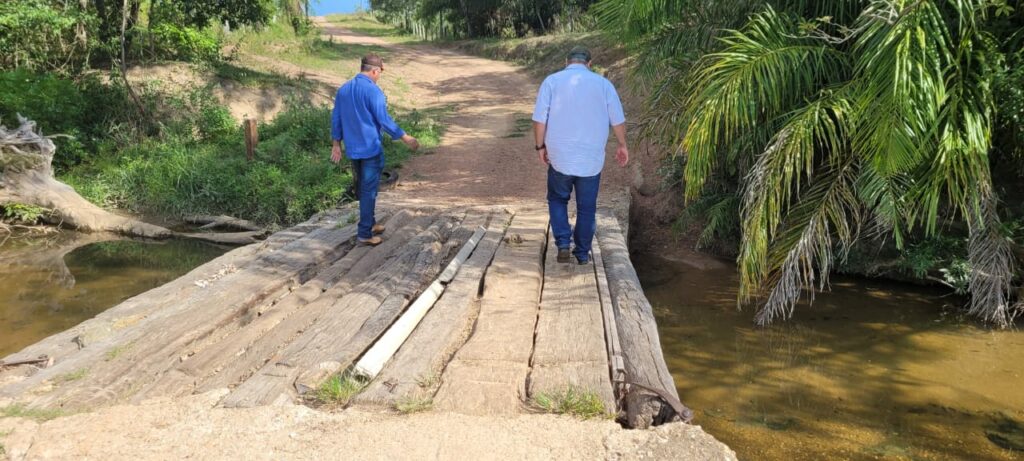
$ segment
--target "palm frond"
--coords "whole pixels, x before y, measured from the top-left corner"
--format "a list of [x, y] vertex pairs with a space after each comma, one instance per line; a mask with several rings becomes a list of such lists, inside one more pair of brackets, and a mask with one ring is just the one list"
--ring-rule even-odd
[[743, 31], [732, 31], [720, 40], [727, 46], [722, 51], [706, 55], [690, 79], [694, 91], [685, 103], [687, 126], [679, 147], [687, 154], [685, 194], [696, 198], [712, 170], [720, 145], [736, 134], [755, 129], [759, 124], [792, 110], [803, 99], [814, 94], [821, 83], [834, 81], [842, 75], [845, 68], [842, 54], [811, 39], [798, 37], [796, 20], [770, 9], [753, 18]]
[[[792, 210], [805, 207], [800, 192], [802, 187], [822, 164], [835, 167], [841, 153], [848, 151], [845, 139], [849, 130], [851, 105], [844, 97], [844, 89], [824, 93], [821, 98], [791, 114], [783, 127], [760, 156], [747, 177], [742, 210], [743, 234], [738, 261], [741, 275], [740, 301], [745, 302], [762, 290], [763, 285], [771, 273], [780, 268], [771, 264], [769, 254], [779, 235], [778, 229], [784, 220], [793, 222]], [[827, 152], [832, 154], [823, 160], [817, 152]]]
[[979, 204], [981, 223], [971, 227], [968, 249], [968, 255], [971, 266], [970, 286], [971, 302], [968, 313], [1003, 328], [1010, 326], [1021, 311], [1021, 305], [1011, 305], [1010, 291], [1013, 274], [1013, 256], [1009, 242], [999, 231], [1000, 227], [994, 199], [987, 193], [983, 193]]
[[854, 183], [858, 175], [859, 163], [856, 156], [848, 155], [839, 163], [831, 165], [823, 174], [818, 177], [787, 216], [786, 225], [772, 244], [766, 260], [771, 272], [764, 285], [771, 286], [767, 299], [756, 315], [755, 320], [758, 325], [766, 325], [778, 318], [789, 318], [805, 289], [812, 300], [815, 288], [824, 289], [836, 254], [845, 254], [858, 234], [860, 222], [859, 204], [854, 189]]

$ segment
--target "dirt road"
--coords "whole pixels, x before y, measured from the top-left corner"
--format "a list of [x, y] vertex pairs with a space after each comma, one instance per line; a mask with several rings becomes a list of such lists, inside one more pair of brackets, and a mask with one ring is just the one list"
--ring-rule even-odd
[[[380, 83], [392, 102], [422, 110], [446, 106], [455, 108], [446, 122], [446, 131], [440, 146], [426, 155], [415, 156], [402, 167], [399, 196], [439, 203], [541, 203], [545, 200], [546, 166], [539, 161], [535, 152], [531, 118], [536, 92], [540, 82], [525, 69], [508, 63], [468, 55], [435, 46], [418, 44], [411, 45], [393, 44], [381, 38], [357, 34], [316, 18], [323, 34], [337, 41], [386, 49], [385, 72]], [[269, 62], [264, 58], [262, 64], [273, 67], [275, 71], [304, 77], [335, 88], [353, 76], [357, 71], [339, 68], [336, 72], [302, 68], [285, 62]], [[609, 154], [602, 180], [602, 193], [619, 189], [629, 183], [628, 170], [618, 167]]]

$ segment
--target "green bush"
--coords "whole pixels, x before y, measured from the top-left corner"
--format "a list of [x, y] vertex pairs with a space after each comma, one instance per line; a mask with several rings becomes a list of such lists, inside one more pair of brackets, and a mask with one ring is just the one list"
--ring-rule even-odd
[[38, 128], [46, 135], [62, 134], [67, 136], [54, 139], [57, 149], [54, 159], [54, 166], [59, 170], [79, 163], [100, 147], [110, 134], [110, 124], [117, 118], [129, 119], [128, 99], [121, 87], [103, 84], [93, 76], [87, 76], [75, 81], [47, 73], [39, 74], [22, 69], [9, 72], [0, 72], [0, 122], [7, 126], [17, 126], [17, 113], [36, 122]]
[[[352, 180], [345, 161], [339, 166], [330, 162], [330, 109], [325, 107], [294, 103], [273, 121], [260, 127], [260, 143], [253, 161], [246, 161], [241, 130], [225, 117], [224, 109], [202, 97], [202, 92], [195, 93], [171, 102], [172, 110], [180, 110], [184, 115], [169, 123], [162, 139], [154, 138], [74, 169], [62, 179], [91, 201], [100, 205], [173, 215], [200, 214], [229, 214], [269, 225], [286, 225], [304, 221], [315, 213], [337, 206]], [[439, 142], [442, 126], [434, 121], [435, 112], [413, 112], [398, 115], [398, 121], [428, 149]], [[395, 167], [411, 154], [399, 143], [385, 142], [385, 153], [390, 167]], [[205, 124], [221, 128], [199, 127]]]
[[317, 212], [336, 206], [351, 181], [350, 175], [339, 166], [329, 162], [329, 120], [327, 108], [298, 106], [284, 112], [278, 119], [261, 130], [262, 141], [253, 162], [246, 161], [241, 134], [223, 107], [208, 103], [193, 117], [184, 117], [174, 122], [173, 134], [164, 140], [151, 140], [124, 150], [114, 159], [77, 169], [63, 179], [91, 201], [109, 207], [120, 207], [176, 215], [197, 213], [232, 214], [266, 224], [283, 225], [302, 221]]
[[[77, 8], [65, 8], [60, 12], [46, 0], [6, 0], [0, 3], [0, 52], [0, 70], [20, 69], [38, 71], [58, 71], [67, 75], [86, 66], [90, 47], [96, 46], [93, 31], [97, 23], [96, 18], [81, 11]], [[76, 34], [80, 25], [86, 32], [84, 41]]]
[[38, 206], [16, 203], [4, 203], [0, 205], [0, 221], [18, 224], [33, 225], [39, 222], [40, 219], [50, 213], [50, 210]]
[[[220, 56], [219, 52], [221, 44], [217, 37], [209, 33], [190, 27], [166, 23], [160, 23], [151, 28], [148, 33], [152, 34], [153, 58], [160, 59], [170, 59], [195, 62], [211, 62], [219, 60]], [[144, 47], [148, 45], [146, 39], [135, 41], [140, 46]]]

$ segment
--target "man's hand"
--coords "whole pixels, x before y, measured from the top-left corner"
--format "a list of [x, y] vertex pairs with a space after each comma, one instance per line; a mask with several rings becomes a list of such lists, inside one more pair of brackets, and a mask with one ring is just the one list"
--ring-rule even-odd
[[620, 167], [624, 167], [628, 164], [629, 158], [629, 152], [628, 147], [624, 145], [620, 145], [617, 150], [615, 156], [616, 156], [616, 160]]
[[405, 134], [401, 139], [407, 146], [411, 151], [415, 152], [419, 149], [420, 145], [417, 139], [411, 135]]
[[548, 153], [546, 148], [541, 148], [543, 149], [538, 150], [539, 157], [541, 162], [545, 164], [550, 164], [549, 158], [548, 157]]
[[332, 148], [331, 162], [335, 163], [339, 163], [342, 157], [342, 151], [339, 143], [335, 143]]

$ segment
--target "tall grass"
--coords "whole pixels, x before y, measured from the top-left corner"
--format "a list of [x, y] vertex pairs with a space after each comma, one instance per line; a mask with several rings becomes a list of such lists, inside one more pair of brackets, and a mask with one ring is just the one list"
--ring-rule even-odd
[[[61, 178], [88, 199], [102, 206], [175, 216], [191, 214], [229, 214], [269, 225], [287, 225], [302, 221], [341, 202], [352, 178], [345, 160], [339, 165], [329, 162], [331, 145], [329, 107], [296, 103], [282, 113], [272, 122], [260, 127], [261, 140], [253, 161], [246, 161], [241, 131], [216, 104], [199, 111], [191, 119], [178, 121], [163, 139], [151, 139], [85, 166], [73, 169]], [[442, 127], [435, 119], [442, 111], [423, 112], [413, 111], [398, 115], [398, 122], [428, 149], [440, 142]], [[389, 167], [395, 168], [412, 154], [403, 146], [385, 141], [385, 153]]]

